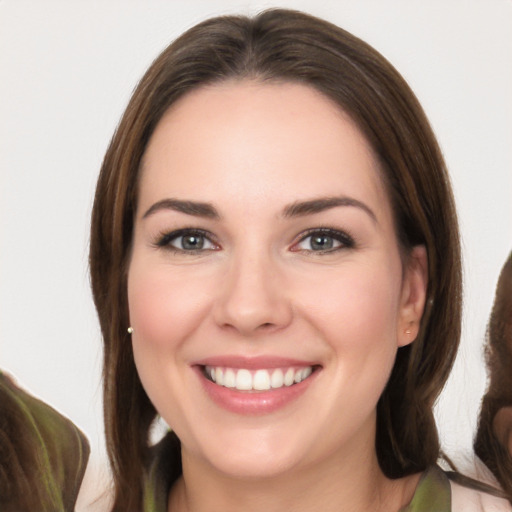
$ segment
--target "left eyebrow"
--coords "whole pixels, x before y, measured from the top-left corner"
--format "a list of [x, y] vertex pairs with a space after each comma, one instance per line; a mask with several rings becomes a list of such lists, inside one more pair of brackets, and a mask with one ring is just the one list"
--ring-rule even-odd
[[163, 210], [174, 210], [188, 215], [214, 219], [220, 219], [220, 216], [216, 209], [209, 203], [179, 200], [172, 198], [166, 198], [154, 204], [146, 211], [142, 217], [144, 219], [157, 212]]
[[283, 211], [283, 216], [286, 218], [309, 215], [318, 213], [337, 207], [355, 207], [360, 209], [370, 216], [374, 223], [378, 223], [375, 213], [364, 203], [356, 199], [344, 196], [336, 196], [334, 197], [329, 197], [319, 198], [303, 201], [293, 203], [285, 207]]

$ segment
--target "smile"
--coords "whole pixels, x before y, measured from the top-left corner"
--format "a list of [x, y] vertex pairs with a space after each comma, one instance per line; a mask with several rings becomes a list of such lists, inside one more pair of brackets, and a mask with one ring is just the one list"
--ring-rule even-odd
[[322, 372], [323, 366], [316, 361], [302, 361], [284, 357], [272, 356], [243, 357], [231, 355], [219, 355], [195, 362], [192, 366], [208, 398], [215, 404], [226, 410], [239, 415], [250, 416], [259, 416], [276, 412], [291, 405], [313, 387]]
[[288, 387], [306, 380], [313, 372], [314, 368], [310, 366], [299, 368], [294, 367], [250, 370], [243, 368], [235, 368], [211, 366], [206, 365], [203, 370], [206, 378], [217, 385], [242, 391], [266, 391]]

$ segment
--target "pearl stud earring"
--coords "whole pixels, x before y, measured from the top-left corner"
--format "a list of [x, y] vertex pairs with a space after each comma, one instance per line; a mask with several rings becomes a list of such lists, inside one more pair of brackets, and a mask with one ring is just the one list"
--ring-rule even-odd
[[133, 332], [133, 328], [130, 326], [129, 328], [128, 326], [127, 332], [130, 334], [134, 333]]

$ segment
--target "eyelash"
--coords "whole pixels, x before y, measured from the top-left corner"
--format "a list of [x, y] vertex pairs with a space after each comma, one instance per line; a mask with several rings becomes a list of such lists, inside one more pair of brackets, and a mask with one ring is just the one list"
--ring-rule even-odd
[[[301, 234], [299, 240], [292, 245], [290, 250], [293, 252], [298, 252], [302, 251], [319, 255], [323, 254], [332, 253], [342, 250], [350, 249], [354, 248], [356, 244], [354, 238], [345, 232], [330, 228], [313, 228]], [[196, 228], [184, 228], [174, 231], [161, 233], [153, 245], [158, 248], [162, 248], [170, 250], [176, 253], [196, 254], [207, 251], [217, 250], [219, 247], [215, 241], [215, 237], [210, 233], [204, 230]], [[303, 249], [297, 248], [297, 246], [315, 235], [322, 237], [328, 237], [339, 243], [339, 246], [330, 248], [323, 250]], [[175, 247], [171, 243], [181, 237], [187, 236], [192, 237], [196, 236], [206, 240], [215, 247], [205, 249], [203, 248], [186, 250], [186, 249]]]
[[[161, 233], [154, 244], [155, 247], [167, 249], [177, 253], [181, 253], [196, 254], [207, 251], [215, 250], [218, 246], [212, 234], [204, 230], [196, 228], [183, 228], [181, 229], [166, 233]], [[187, 250], [174, 247], [171, 243], [181, 237], [187, 237], [185, 236], [194, 237], [192, 236], [200, 237], [215, 246], [215, 249], [202, 249], [204, 248]]]
[[292, 246], [292, 251], [297, 252], [302, 249], [293, 249], [299, 244], [316, 235], [322, 237], [327, 237], [332, 239], [340, 244], [339, 246], [323, 250], [303, 249], [301, 250], [319, 255], [323, 254], [332, 253], [342, 250], [350, 249], [354, 248], [356, 244], [354, 238], [345, 232], [330, 228], [314, 228], [301, 235], [300, 239]]

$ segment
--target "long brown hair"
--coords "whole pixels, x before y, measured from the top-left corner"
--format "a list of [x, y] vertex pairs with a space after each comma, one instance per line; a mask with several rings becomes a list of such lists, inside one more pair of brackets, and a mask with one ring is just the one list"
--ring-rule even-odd
[[490, 380], [489, 387], [483, 399], [476, 438], [474, 445], [475, 452], [493, 473], [507, 494], [508, 499], [512, 504], [512, 455], [497, 437], [493, 427], [494, 419], [501, 407], [512, 407], [512, 260], [511, 252], [501, 272], [496, 289], [495, 299], [487, 331], [486, 359]]
[[5, 512], [34, 511], [73, 511], [90, 452], [88, 441], [74, 424], [47, 404], [31, 395], [18, 386], [14, 380], [0, 370], [0, 511]]
[[327, 22], [299, 12], [277, 9], [264, 12], [255, 17], [229, 16], [210, 19], [193, 27], [165, 49], [149, 68], [136, 89], [108, 148], [99, 177], [92, 217], [90, 260], [92, 288], [104, 339], [104, 406], [107, 444], [116, 486], [115, 510], [137, 509], [140, 505], [141, 476], [148, 450], [148, 432], [156, 413], [138, 378], [127, 328], [128, 324], [126, 276], [137, 198], [137, 181], [141, 159], [151, 135], [162, 116], [175, 101], [192, 90], [206, 84], [236, 79], [303, 83], [316, 89], [331, 99], [354, 120], [371, 144], [378, 159], [393, 209], [398, 236], [404, 255], [414, 245], [425, 244], [428, 254], [429, 274], [428, 299], [419, 334], [414, 344], [400, 349], [388, 384], [378, 404], [376, 448], [382, 470], [392, 478], [417, 472], [436, 462], [439, 454], [439, 443], [432, 407], [449, 374], [459, 343], [461, 311], [461, 273], [459, 236], [453, 197], [442, 155], [427, 119], [415, 96], [398, 72], [374, 49], [353, 35]]

